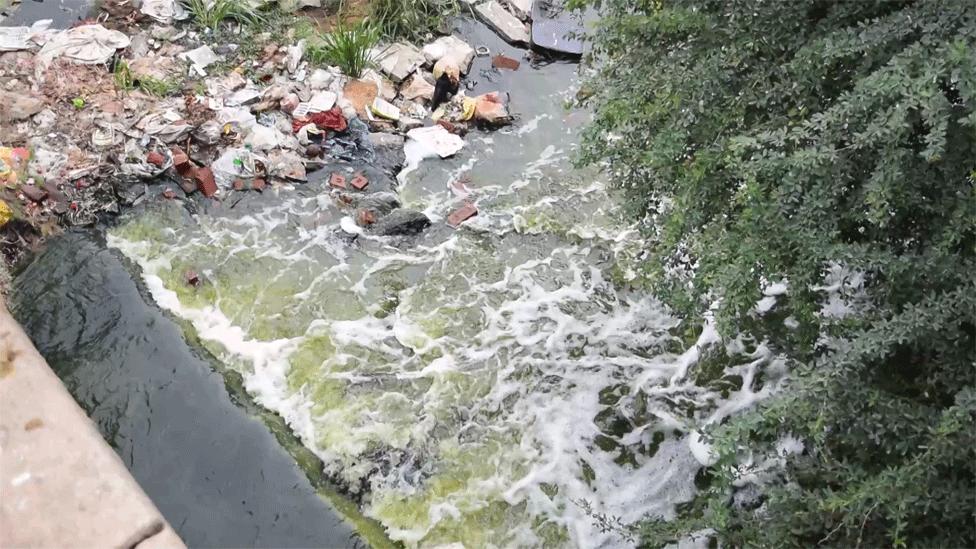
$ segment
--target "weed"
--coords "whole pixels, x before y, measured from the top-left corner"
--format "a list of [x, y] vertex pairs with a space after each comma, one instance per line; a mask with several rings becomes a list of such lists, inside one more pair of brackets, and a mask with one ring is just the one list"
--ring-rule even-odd
[[265, 20], [261, 14], [242, 0], [186, 0], [185, 5], [199, 25], [209, 29], [214, 32], [218, 30], [222, 21], [229, 19], [242, 23], [252, 25], [261, 23]]
[[135, 84], [131, 70], [127, 62], [121, 59], [116, 62], [113, 74], [115, 85], [117, 89], [126, 92], [130, 91], [134, 88]]
[[142, 77], [137, 80], [138, 87], [144, 92], [155, 97], [163, 97], [171, 95], [180, 90], [181, 84], [178, 80], [170, 79], [163, 80], [150, 77]]
[[458, 13], [460, 6], [457, 0], [373, 0], [370, 5], [370, 18], [377, 27], [382, 35], [392, 38], [420, 39], [431, 33], [443, 23], [446, 17]]
[[313, 41], [307, 48], [307, 54], [310, 61], [316, 64], [332, 64], [338, 66], [344, 74], [357, 78], [361, 76], [364, 70], [373, 64], [374, 60], [371, 51], [379, 39], [379, 30], [366, 20], [351, 27], [338, 26], [331, 32], [321, 36], [318, 42]]

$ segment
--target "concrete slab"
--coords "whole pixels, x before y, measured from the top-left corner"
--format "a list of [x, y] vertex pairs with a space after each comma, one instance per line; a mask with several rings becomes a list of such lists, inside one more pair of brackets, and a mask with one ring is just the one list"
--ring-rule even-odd
[[525, 25], [517, 18], [509, 12], [498, 2], [491, 0], [477, 6], [475, 10], [479, 17], [500, 36], [510, 43], [523, 46], [528, 45], [530, 37]]
[[373, 50], [373, 54], [380, 71], [396, 83], [400, 83], [425, 62], [424, 56], [420, 50], [408, 43], [399, 42], [386, 46], [379, 46]]
[[462, 74], [467, 74], [470, 69], [470, 66], [475, 56], [475, 52], [474, 48], [456, 36], [450, 35], [439, 38], [423, 47], [422, 52], [427, 63], [433, 64], [445, 57], [454, 59]]
[[518, 18], [524, 21], [528, 20], [532, 17], [533, 0], [506, 0], [510, 11]]
[[0, 547], [90, 547], [179, 549], [185, 546], [129, 473], [122, 461], [106, 442], [38, 352], [0, 301]]

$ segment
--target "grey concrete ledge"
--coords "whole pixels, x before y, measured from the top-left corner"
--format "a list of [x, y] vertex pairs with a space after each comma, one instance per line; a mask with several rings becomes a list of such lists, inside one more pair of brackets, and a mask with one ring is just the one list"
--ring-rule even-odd
[[122, 461], [101, 436], [94, 424], [81, 409], [8, 311], [0, 297], [0, 548], [95, 548], [179, 549], [186, 547], [130, 474]]

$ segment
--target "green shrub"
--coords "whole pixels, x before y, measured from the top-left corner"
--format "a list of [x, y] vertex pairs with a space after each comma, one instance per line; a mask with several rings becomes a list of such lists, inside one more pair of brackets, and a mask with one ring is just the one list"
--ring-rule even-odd
[[[722, 333], [751, 333], [796, 364], [789, 390], [711, 431], [721, 456], [709, 487], [672, 522], [647, 521], [640, 527], [646, 545], [660, 546], [702, 528], [712, 528], [724, 546], [976, 547], [976, 382], [976, 284], [976, 177], [976, 3], [966, 0], [828, 2], [824, 1], [604, 0], [592, 56], [601, 62], [588, 99], [597, 112], [584, 140], [581, 162], [605, 162], [615, 183], [626, 192], [635, 215], [646, 220], [649, 252], [646, 273], [661, 294], [693, 321], [719, 296]], [[802, 439], [805, 451], [789, 457], [765, 488], [761, 512], [729, 504], [741, 456], [772, 456], [777, 441], [788, 434]], [[839, 264], [857, 283], [856, 302], [842, 317], [826, 315], [825, 272]], [[765, 281], [789, 280], [789, 296], [769, 316], [752, 313]]]
[[329, 64], [338, 66], [343, 73], [349, 76], [357, 78], [361, 76], [363, 72], [373, 64], [372, 48], [378, 43], [379, 33], [377, 29], [366, 20], [351, 27], [338, 26], [331, 32], [321, 36], [318, 41], [312, 40], [307, 48], [307, 55], [311, 62], [318, 64]]

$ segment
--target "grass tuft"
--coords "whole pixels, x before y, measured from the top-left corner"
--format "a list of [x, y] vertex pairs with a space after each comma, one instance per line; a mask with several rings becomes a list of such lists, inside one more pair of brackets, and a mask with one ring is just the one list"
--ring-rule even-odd
[[256, 10], [241, 0], [186, 0], [184, 4], [187, 9], [192, 15], [197, 24], [214, 32], [219, 29], [221, 22], [230, 19], [246, 25], [261, 24], [265, 18]]
[[370, 4], [370, 18], [378, 28], [381, 34], [392, 39], [402, 38], [410, 40], [415, 40], [425, 38], [439, 28], [446, 18], [459, 12], [461, 7], [457, 0], [372, 0]]
[[307, 48], [307, 56], [312, 63], [319, 64], [330, 64], [338, 66], [343, 73], [349, 76], [357, 78], [375, 62], [371, 51], [379, 39], [379, 30], [368, 21], [363, 21], [351, 27], [338, 26], [331, 32], [320, 37], [317, 41], [313, 40]]

